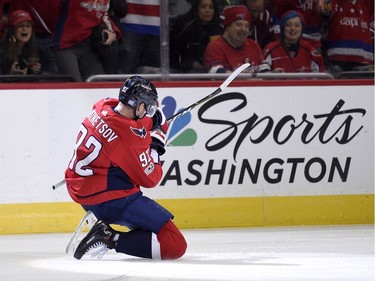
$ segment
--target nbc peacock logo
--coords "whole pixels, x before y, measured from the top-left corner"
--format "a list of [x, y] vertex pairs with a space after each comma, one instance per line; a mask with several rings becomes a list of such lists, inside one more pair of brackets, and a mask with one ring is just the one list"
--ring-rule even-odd
[[[192, 129], [187, 127], [191, 121], [191, 113], [187, 111], [187, 113], [174, 120], [170, 125], [168, 132], [167, 138], [168, 142], [168, 146], [191, 146], [195, 144], [197, 140], [197, 133]], [[176, 100], [170, 96], [166, 96], [162, 101], [162, 106], [164, 114], [167, 119], [174, 115], [176, 113], [184, 109], [184, 107], [176, 111], [177, 105]]]

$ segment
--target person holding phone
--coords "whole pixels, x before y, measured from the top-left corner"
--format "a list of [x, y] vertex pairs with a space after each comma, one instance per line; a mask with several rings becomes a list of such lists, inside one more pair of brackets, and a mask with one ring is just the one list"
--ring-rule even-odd
[[17, 10], [9, 14], [7, 32], [0, 45], [0, 51], [1, 73], [4, 74], [17, 75], [36, 74], [40, 74], [41, 70], [41, 62], [40, 64], [38, 49], [33, 28], [33, 22], [29, 13], [23, 10]]

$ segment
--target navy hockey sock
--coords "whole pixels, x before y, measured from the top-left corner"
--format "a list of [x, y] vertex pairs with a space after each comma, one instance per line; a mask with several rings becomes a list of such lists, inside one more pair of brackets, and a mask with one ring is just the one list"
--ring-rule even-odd
[[119, 252], [134, 256], [146, 258], [152, 258], [152, 254], [151, 243], [152, 232], [148, 231], [140, 230], [133, 230], [133, 231], [122, 233], [120, 235], [115, 248], [116, 252]]

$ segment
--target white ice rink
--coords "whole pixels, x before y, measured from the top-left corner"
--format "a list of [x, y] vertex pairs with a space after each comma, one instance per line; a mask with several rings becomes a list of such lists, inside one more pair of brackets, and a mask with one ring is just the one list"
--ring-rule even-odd
[[0, 236], [0, 281], [24, 281], [57, 281], [61, 280], [68, 281], [135, 281], [206, 280], [210, 281], [219, 280], [251, 280], [304, 281], [308, 280], [363, 281], [375, 281], [374, 226], [370, 226], [336, 226], [332, 227], [254, 228], [218, 229], [196, 230], [182, 230], [188, 242], [188, 250], [184, 257], [175, 261], [150, 260], [135, 258], [113, 252], [107, 253], [101, 260], [87, 259], [79, 261], [63, 253], [71, 234], [15, 235]]

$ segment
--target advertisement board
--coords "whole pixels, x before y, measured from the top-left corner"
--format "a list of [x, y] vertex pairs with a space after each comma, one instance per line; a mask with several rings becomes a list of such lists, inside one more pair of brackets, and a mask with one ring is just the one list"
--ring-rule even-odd
[[[306, 223], [317, 223], [325, 215], [333, 217], [326, 223], [334, 223], [339, 217], [342, 223], [367, 223], [373, 221], [374, 165], [374, 100], [373, 85], [302, 85], [249, 85], [233, 86], [174, 121], [169, 126], [167, 152], [162, 158], [164, 176], [155, 189], [142, 189], [145, 194], [165, 204], [181, 217], [188, 227], [233, 225], [225, 221], [233, 220], [234, 225], [278, 225], [304, 223], [303, 219], [311, 213], [314, 218], [306, 219]], [[20, 215], [33, 204], [33, 208], [51, 214], [50, 208], [58, 208], [59, 218], [74, 204], [63, 186], [55, 191], [50, 186], [63, 179], [65, 170], [72, 155], [76, 138], [81, 121], [90, 114], [93, 103], [104, 97], [118, 97], [118, 87], [107, 88], [21, 89], [9, 89], [0, 91], [3, 115], [2, 133], [0, 139], [0, 154], [2, 165], [0, 172], [0, 209], [5, 220], [14, 220], [13, 210], [18, 209]], [[214, 91], [215, 87], [181, 85], [173, 87], [158, 86], [160, 106], [168, 117]], [[203, 206], [208, 206], [212, 223], [200, 218]], [[353, 212], [345, 219], [342, 214], [352, 208], [361, 209]], [[270, 212], [275, 220], [278, 213], [286, 218], [270, 222]], [[331, 205], [336, 213], [322, 212]], [[237, 221], [225, 216], [234, 215], [238, 209]], [[83, 213], [75, 211], [74, 220]]]

